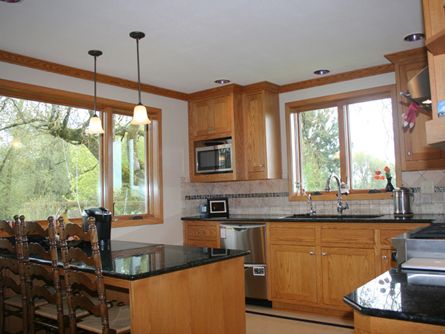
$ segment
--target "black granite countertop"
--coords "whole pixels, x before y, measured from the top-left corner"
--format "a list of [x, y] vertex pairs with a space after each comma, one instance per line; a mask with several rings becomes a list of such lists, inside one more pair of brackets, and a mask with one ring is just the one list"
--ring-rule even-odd
[[399, 271], [393, 269], [367, 283], [348, 295], [344, 297], [344, 301], [363, 314], [371, 316], [426, 323], [440, 325], [445, 325], [445, 273], [438, 272], [416, 271]]
[[245, 223], [254, 222], [338, 222], [371, 223], [445, 223], [445, 215], [437, 214], [417, 214], [410, 216], [402, 217], [391, 215], [375, 215], [347, 214], [341, 215], [333, 214], [327, 215], [323, 214], [310, 216], [310, 215], [301, 214], [294, 216], [290, 214], [271, 215], [261, 214], [257, 215], [251, 214], [235, 215], [235, 214], [228, 217], [217, 217], [213, 218], [198, 216], [188, 216], [180, 218], [185, 221], [190, 220], [215, 221], [225, 222], [229, 223], [234, 222], [241, 222]]
[[[114, 277], [129, 280], [135, 280], [148, 277], [208, 264], [241, 256], [248, 255], [250, 251], [224, 249], [200, 248], [184, 246], [160, 244], [155, 244], [112, 240], [106, 244], [101, 244], [101, 257], [104, 276]], [[78, 247], [82, 247], [87, 253], [91, 251], [91, 246], [79, 244]], [[84, 267], [79, 267], [79, 270], [93, 272], [94, 268]]]

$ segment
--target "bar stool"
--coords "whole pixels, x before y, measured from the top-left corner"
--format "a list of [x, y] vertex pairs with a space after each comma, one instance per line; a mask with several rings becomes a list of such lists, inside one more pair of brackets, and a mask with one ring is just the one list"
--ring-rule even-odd
[[[35, 222], [24, 222], [23, 244], [25, 256], [29, 257], [25, 272], [27, 285], [27, 292], [29, 304], [29, 333], [34, 334], [37, 329], [42, 329], [56, 331], [61, 334], [65, 334], [65, 326], [63, 309], [61, 285], [58, 267], [58, 258], [56, 240], [56, 231], [53, 217], [48, 217], [48, 229], [43, 229], [41, 225]], [[48, 263], [36, 262], [43, 261]]]
[[0, 329], [2, 333], [6, 332], [7, 325], [6, 321], [9, 317], [14, 316], [22, 320], [22, 332], [28, 334], [28, 303], [26, 291], [25, 264], [23, 249], [23, 244], [21, 236], [22, 228], [22, 222], [15, 216], [15, 221], [11, 223], [4, 221], [0, 221]]
[[[130, 312], [128, 304], [120, 306], [106, 301], [104, 278], [102, 274], [102, 263], [99, 248], [98, 237], [94, 218], [90, 217], [88, 219], [89, 228], [88, 232], [84, 232], [82, 228], [75, 224], [68, 224], [64, 225], [63, 218], [59, 221], [59, 226], [61, 234], [61, 252], [64, 269], [64, 277], [68, 308], [69, 312], [69, 319], [71, 334], [75, 334], [78, 329], [93, 333], [130, 333]], [[74, 311], [79, 308], [90, 311], [90, 315], [81, 319], [76, 319]], [[76, 267], [83, 266], [87, 266], [94, 270], [94, 274], [78, 271]], [[68, 238], [77, 236], [76, 243], [81, 242], [81, 244], [76, 246], [70, 246]], [[74, 293], [74, 287], [77, 289]]]

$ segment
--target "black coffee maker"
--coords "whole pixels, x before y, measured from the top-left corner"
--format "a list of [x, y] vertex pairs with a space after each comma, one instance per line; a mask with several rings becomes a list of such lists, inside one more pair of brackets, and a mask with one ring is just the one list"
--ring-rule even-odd
[[88, 231], [88, 217], [95, 217], [95, 223], [97, 230], [98, 238], [101, 244], [104, 243], [109, 243], [111, 236], [111, 232], [112, 216], [111, 212], [106, 209], [102, 207], [97, 208], [93, 208], [85, 209], [82, 214], [83, 218], [83, 227], [84, 231]]

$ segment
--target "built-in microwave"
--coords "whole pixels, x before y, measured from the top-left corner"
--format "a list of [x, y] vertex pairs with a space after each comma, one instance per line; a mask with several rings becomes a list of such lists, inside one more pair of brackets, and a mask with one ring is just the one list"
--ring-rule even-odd
[[232, 156], [232, 141], [229, 137], [229, 139], [219, 140], [215, 140], [199, 142], [195, 148], [196, 173], [202, 174], [209, 173], [216, 173], [231, 172], [233, 171], [232, 162], [233, 161]]

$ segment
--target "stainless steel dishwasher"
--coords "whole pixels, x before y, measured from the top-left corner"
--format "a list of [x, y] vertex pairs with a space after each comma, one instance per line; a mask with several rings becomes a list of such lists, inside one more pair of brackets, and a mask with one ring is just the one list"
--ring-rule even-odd
[[246, 298], [267, 299], [267, 291], [266, 272], [267, 274], [266, 261], [265, 232], [266, 224], [253, 224], [232, 222], [234, 223], [220, 224], [221, 248], [234, 249], [249, 250], [250, 254], [245, 257], [245, 284]]

